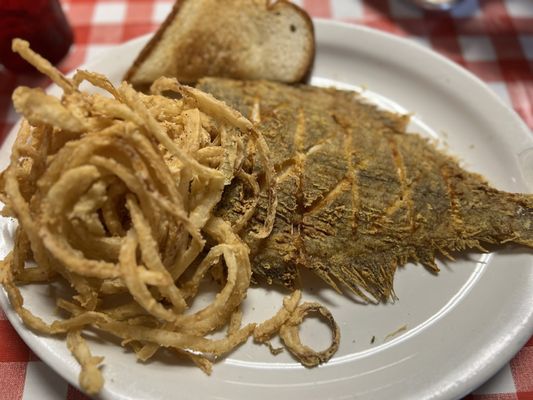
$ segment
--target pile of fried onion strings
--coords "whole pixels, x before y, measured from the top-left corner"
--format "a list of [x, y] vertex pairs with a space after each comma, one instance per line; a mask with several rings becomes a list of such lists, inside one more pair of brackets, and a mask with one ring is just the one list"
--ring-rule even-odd
[[[67, 346], [81, 366], [80, 387], [90, 394], [99, 393], [104, 382], [100, 368], [103, 357], [93, 356], [82, 333], [87, 330], [111, 334], [134, 352], [139, 360], [146, 361], [162, 348], [189, 358], [206, 373], [210, 374], [213, 361], [253, 336], [255, 341], [266, 344], [277, 333], [289, 351], [306, 366], [315, 366], [330, 359], [339, 346], [339, 330], [328, 310], [316, 303], [299, 303], [301, 295], [297, 290], [285, 299], [279, 312], [264, 323], [242, 326], [240, 306], [245, 298], [251, 279], [249, 251], [232, 226], [213, 213], [226, 185], [239, 178], [266, 193], [269, 198], [268, 216], [257, 237], [265, 237], [271, 232], [276, 210], [276, 180], [266, 142], [250, 121], [212, 96], [168, 78], [161, 78], [153, 84], [149, 95], [139, 93], [125, 82], [116, 88], [105, 76], [80, 70], [69, 80], [48, 62], [30, 49], [27, 42], [15, 39], [13, 49], [61, 88], [64, 95], [59, 99], [39, 90], [19, 86], [12, 95], [15, 107], [24, 117], [12, 150], [10, 164], [0, 178], [0, 198], [5, 205], [1, 214], [18, 220], [13, 249], [2, 262], [0, 278], [13, 308], [27, 327], [40, 334], [66, 336]], [[25, 307], [19, 284], [65, 282], [71, 287], [71, 295], [60, 294], [54, 300], [65, 317], [48, 324]], [[319, 313], [332, 328], [332, 345], [325, 350], [317, 352], [301, 343], [298, 332], [299, 325], [309, 312]], [[221, 278], [219, 291], [211, 303], [197, 312], [188, 311], [202, 281], [215, 275], [216, 270]], [[242, 226], [253, 216], [259, 190], [254, 190], [238, 225]], [[80, 84], [85, 81], [100, 89], [91, 93], [80, 90]], [[227, 332], [222, 339], [212, 339], [208, 335], [223, 329]], [[256, 177], [257, 164], [265, 177], [261, 189]]]

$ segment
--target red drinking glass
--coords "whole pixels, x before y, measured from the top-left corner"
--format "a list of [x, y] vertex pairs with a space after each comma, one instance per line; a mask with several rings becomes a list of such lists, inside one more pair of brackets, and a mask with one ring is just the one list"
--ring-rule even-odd
[[18, 72], [28, 72], [35, 71], [32, 66], [11, 50], [11, 40], [17, 37], [27, 40], [33, 49], [54, 64], [60, 61], [66, 54], [72, 44], [73, 38], [72, 31], [65, 16], [58, 0], [0, 0], [0, 62], [8, 69]]

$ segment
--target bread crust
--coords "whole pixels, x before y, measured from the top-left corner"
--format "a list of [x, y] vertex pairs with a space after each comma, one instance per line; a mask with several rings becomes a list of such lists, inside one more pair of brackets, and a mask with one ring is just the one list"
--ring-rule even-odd
[[[313, 23], [306, 11], [288, 0], [277, 0], [271, 3], [269, 0], [265, 0], [265, 7], [267, 12], [273, 12], [281, 7], [290, 7], [301, 16], [306, 26], [310, 33], [308, 46], [310, 50], [306, 53], [306, 61], [301, 66], [295, 74], [295, 78], [288, 81], [293, 83], [306, 81], [310, 74], [314, 62], [315, 54], [315, 35]], [[197, 0], [178, 0], [174, 5], [172, 9], [159, 28], [141, 51], [122, 79], [129, 82], [133, 79], [141, 65], [148, 59], [162, 38], [167, 28], [171, 26], [186, 3], [195, 1]]]
[[291, 7], [298, 13], [302, 16], [308, 28], [311, 33], [311, 43], [309, 43], [311, 49], [308, 53], [307, 62], [302, 66], [301, 70], [297, 74], [298, 78], [293, 83], [303, 83], [307, 81], [310, 76], [314, 64], [316, 48], [315, 41], [315, 36], [314, 25], [308, 13], [303, 9], [288, 0], [276, 0], [275, 2], [267, 6], [267, 8], [271, 7], [275, 7], [279, 5], [287, 6]]
[[141, 51], [133, 63], [124, 76], [122, 80], [130, 81], [137, 71], [140, 65], [148, 58], [152, 51], [159, 42], [164, 33], [166, 29], [172, 22], [179, 12], [182, 6], [188, 1], [195, 1], [193, 0], [177, 0], [174, 5], [171, 11], [158, 29], [149, 41]]

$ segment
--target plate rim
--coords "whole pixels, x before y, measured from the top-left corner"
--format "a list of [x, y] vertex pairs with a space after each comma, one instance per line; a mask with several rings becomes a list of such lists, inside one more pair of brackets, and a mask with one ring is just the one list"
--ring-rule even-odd
[[[361, 25], [355, 25], [350, 23], [318, 18], [313, 20], [316, 28], [316, 24], [329, 29], [347, 29], [351, 31], [359, 31], [370, 35], [379, 36], [385, 39], [411, 48], [444, 63], [456, 73], [460, 74], [465, 78], [476, 83], [479, 88], [484, 90], [487, 96], [490, 96], [492, 101], [498, 103], [501, 109], [505, 111], [521, 129], [525, 133], [531, 133], [528, 127], [515, 111], [509, 107], [478, 77], [469, 71], [440, 54], [408, 39]], [[507, 346], [498, 355], [499, 361], [486, 364], [478, 368], [475, 374], [469, 376], [469, 380], [444, 392], [437, 393], [434, 398], [446, 398], [450, 396], [458, 396], [468, 393], [492, 376], [518, 352], [527, 341], [533, 332], [533, 318], [531, 316], [521, 331], [517, 331], [512, 342], [515, 346]], [[64, 369], [65, 364], [56, 365], [55, 359], [51, 358], [45, 347], [40, 346], [38, 340], [40, 336], [35, 334], [23, 325], [18, 316], [14, 313], [10, 304], [6, 303], [7, 297], [4, 289], [1, 290], [0, 301], [8, 319], [27, 345], [48, 365], [71, 384], [79, 388], [77, 380], [77, 369]], [[154, 33], [149, 33], [116, 45], [113, 47], [134, 46], [144, 41]], [[90, 69], [92, 65], [96, 64], [110, 54], [113, 49], [108, 49], [96, 58], [78, 67]], [[104, 390], [101, 394], [102, 398], [113, 398], [118, 394], [106, 390], [104, 385]], [[6, 151], [7, 138], [13, 135], [12, 128], [2, 146], [2, 151]], [[317, 35], [317, 42], [321, 41]]]
[[374, 28], [358, 24], [318, 17], [319, 18], [313, 18], [313, 22], [326, 26], [330, 24], [332, 28], [338, 28], [351, 30], [354, 29], [375, 36], [380, 36], [388, 41], [399, 43], [403, 46], [411, 47], [413, 49], [437, 60], [453, 70], [454, 72], [459, 74], [471, 81], [475, 82], [479, 87], [479, 89], [483, 89], [492, 100], [498, 103], [500, 107], [513, 116], [514, 122], [520, 125], [523, 130], [533, 134], [533, 132], [515, 110], [507, 105], [483, 80], [472, 72], [437, 51], [424, 46], [412, 40], [410, 40], [408, 36], [404, 37]]

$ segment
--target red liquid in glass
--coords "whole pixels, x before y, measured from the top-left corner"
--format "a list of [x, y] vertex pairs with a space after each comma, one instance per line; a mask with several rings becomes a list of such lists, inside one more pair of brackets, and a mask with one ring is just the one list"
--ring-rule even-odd
[[0, 63], [10, 70], [18, 72], [31, 72], [35, 70], [32, 66], [11, 50], [11, 40], [17, 37], [27, 40], [33, 50], [40, 54], [54, 64], [58, 62], [66, 55], [73, 41], [72, 31], [66, 19], [58, 0], [0, 0]]

